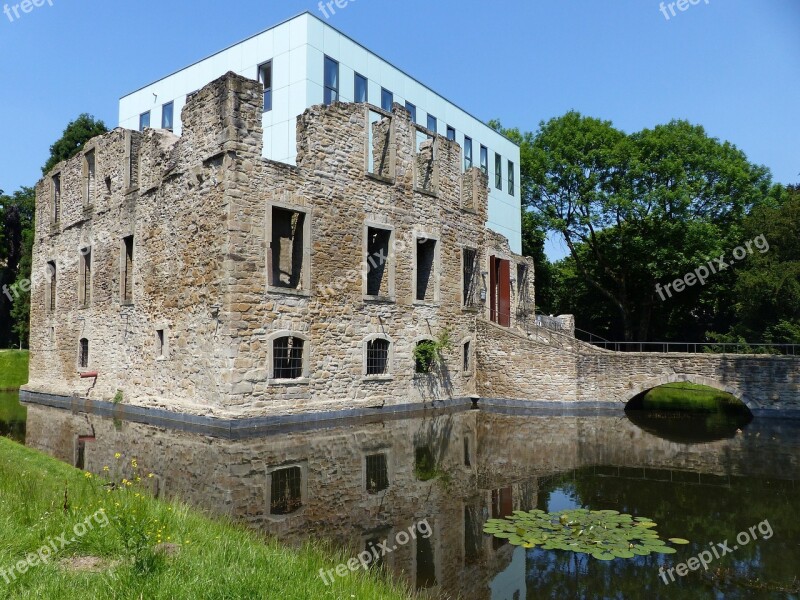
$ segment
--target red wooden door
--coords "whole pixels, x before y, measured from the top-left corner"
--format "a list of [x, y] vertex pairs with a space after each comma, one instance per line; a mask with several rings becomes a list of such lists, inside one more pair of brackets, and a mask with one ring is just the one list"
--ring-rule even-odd
[[497, 296], [496, 292], [497, 282], [497, 269], [496, 265], [497, 261], [496, 257], [490, 255], [489, 260], [490, 281], [489, 284], [490, 310], [490, 321], [497, 322]]
[[498, 323], [502, 326], [509, 327], [511, 322], [510, 318], [511, 302], [510, 269], [510, 262], [507, 260], [499, 260], [498, 303], [498, 309], [499, 315]]

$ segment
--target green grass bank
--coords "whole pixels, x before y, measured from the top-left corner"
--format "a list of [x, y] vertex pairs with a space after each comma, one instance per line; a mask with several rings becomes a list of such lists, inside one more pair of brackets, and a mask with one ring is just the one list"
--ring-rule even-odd
[[648, 410], [675, 410], [713, 413], [717, 412], [732, 413], [748, 412], [746, 406], [739, 400], [729, 393], [705, 386], [689, 383], [676, 383], [665, 385], [652, 389], [641, 398], [641, 408]]
[[[181, 503], [156, 500], [145, 491], [150, 482], [147, 473], [140, 472], [134, 457], [119, 456], [102, 480], [9, 440], [0, 438], [0, 565], [0, 597], [64, 600], [84, 598], [113, 599], [282, 599], [409, 599], [413, 594], [401, 584], [391, 581], [381, 573], [358, 571], [326, 585], [319, 576], [319, 569], [330, 569], [352, 557], [321, 543], [293, 549], [228, 521], [207, 517]], [[46, 562], [40, 561], [48, 544], [52, 551]], [[61, 549], [63, 540], [75, 539]]]
[[28, 372], [29, 352], [26, 350], [0, 350], [0, 391], [9, 391], [18, 389], [28, 381]]

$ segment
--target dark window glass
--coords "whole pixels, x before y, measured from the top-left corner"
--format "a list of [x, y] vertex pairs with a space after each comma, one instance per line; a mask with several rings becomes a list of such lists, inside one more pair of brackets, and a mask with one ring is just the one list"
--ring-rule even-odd
[[387, 489], [389, 485], [387, 458], [386, 454], [382, 454], [371, 455], [366, 457], [366, 488], [367, 492], [374, 494]]
[[354, 91], [354, 102], [359, 103], [364, 103], [368, 102], [368, 82], [365, 77], [355, 72]]
[[273, 377], [276, 379], [298, 379], [302, 377], [303, 373], [303, 354], [304, 340], [294, 337], [281, 337], [273, 341]]
[[150, 111], [141, 114], [139, 121], [139, 131], [143, 131], [146, 128], [150, 128]]
[[271, 494], [270, 513], [277, 515], [289, 514], [299, 509], [302, 505], [301, 484], [302, 486], [302, 473], [300, 467], [292, 467], [273, 471], [271, 475]]
[[412, 123], [416, 123], [417, 121], [416, 106], [410, 102], [406, 102], [405, 106], [406, 110], [410, 113]]
[[383, 110], [390, 112], [394, 101], [392, 92], [382, 87], [381, 98], [381, 106]]
[[451, 141], [455, 141], [456, 136], [456, 132], [454, 128], [449, 126], [447, 128], [447, 139]]
[[367, 342], [366, 365], [366, 375], [384, 375], [388, 373], [388, 369], [390, 342], [383, 339], [377, 339]]
[[508, 163], [508, 193], [513, 196], [515, 193], [515, 167], [514, 162], [509, 160]]
[[429, 114], [427, 118], [427, 128], [435, 133], [437, 132], [437, 120], [435, 116]]
[[485, 146], [481, 145], [480, 150], [480, 167], [483, 172], [488, 176], [488, 150]]
[[336, 61], [326, 56], [325, 58], [324, 71], [324, 102], [327, 106], [339, 100], [339, 63]]
[[162, 110], [162, 129], [166, 129], [171, 131], [173, 130], [174, 102], [170, 102], [163, 105]]
[[472, 150], [472, 139], [466, 136], [465, 135], [464, 148], [464, 166], [465, 170], [471, 169], [473, 165]]
[[495, 153], [495, 186], [498, 190], [502, 190], [502, 158], [499, 154]]
[[264, 88], [263, 101], [263, 111], [267, 112], [272, 110], [272, 61], [263, 64], [258, 67], [258, 81], [263, 84]]
[[79, 365], [82, 369], [88, 367], [89, 361], [89, 341], [85, 338], [80, 339], [79, 356]]

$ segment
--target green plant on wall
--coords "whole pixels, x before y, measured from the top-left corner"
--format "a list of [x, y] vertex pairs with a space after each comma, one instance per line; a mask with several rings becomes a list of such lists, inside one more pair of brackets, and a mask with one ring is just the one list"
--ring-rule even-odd
[[418, 343], [414, 349], [414, 355], [416, 372], [425, 374], [430, 373], [434, 366], [442, 365], [443, 359], [443, 353], [451, 348], [452, 344], [451, 337], [451, 330], [445, 327], [435, 340], [423, 340]]

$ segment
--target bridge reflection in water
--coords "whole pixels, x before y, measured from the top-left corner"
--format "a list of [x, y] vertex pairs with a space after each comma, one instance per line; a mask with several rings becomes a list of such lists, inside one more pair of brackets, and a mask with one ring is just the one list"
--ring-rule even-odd
[[[748, 597], [744, 579], [783, 581], [800, 565], [800, 528], [795, 512], [800, 502], [800, 422], [757, 419], [734, 437], [698, 444], [665, 439], [642, 429], [623, 416], [534, 416], [495, 411], [426, 412], [392, 419], [351, 421], [306, 431], [264, 433], [251, 439], [233, 440], [37, 406], [28, 406], [27, 444], [101, 476], [118, 451], [128, 460], [135, 457], [143, 472], [153, 472], [153, 492], [159, 496], [177, 496], [192, 504], [233, 517], [287, 541], [327, 538], [358, 553], [371, 541], [386, 539], [426, 518], [434, 531], [429, 542], [410, 541], [382, 559], [388, 569], [418, 586], [470, 598], [583, 597], [670, 597], [681, 588], [683, 598], [708, 598], [713, 584], [729, 598]], [[517, 549], [481, 534], [484, 520], [520, 509], [576, 507], [610, 508], [655, 518], [663, 536], [687, 537], [694, 543], [672, 559], [657, 555], [605, 563], [564, 553]], [[666, 586], [658, 577], [659, 563], [678, 564], [712, 542], [720, 542], [768, 518], [776, 535], [736, 552], [735, 561], [722, 560], [729, 578], [711, 583], [698, 576]]]

